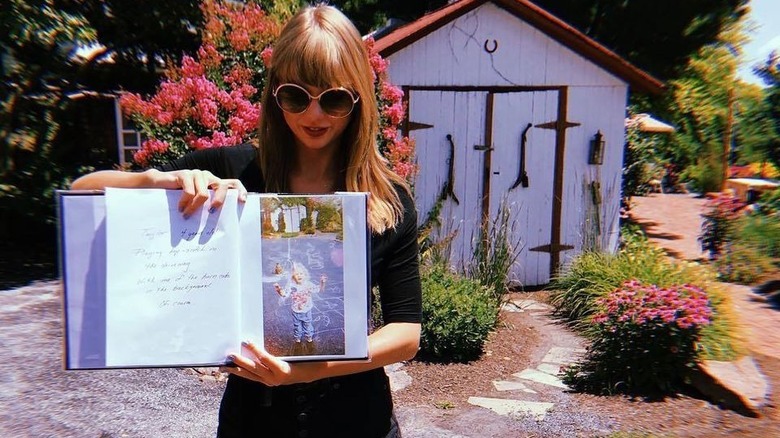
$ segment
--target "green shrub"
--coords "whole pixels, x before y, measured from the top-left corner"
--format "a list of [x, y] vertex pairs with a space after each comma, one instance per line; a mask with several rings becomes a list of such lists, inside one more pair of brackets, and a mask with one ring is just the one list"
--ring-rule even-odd
[[651, 246], [643, 235], [634, 229], [623, 229], [623, 249], [617, 254], [598, 252], [590, 252], [579, 255], [557, 276], [553, 279], [550, 286], [553, 290], [551, 297], [551, 302], [555, 308], [557, 315], [576, 326], [586, 320], [594, 311], [593, 301], [615, 289], [627, 280], [636, 279], [653, 284], [665, 286], [670, 284], [668, 278], [673, 269], [665, 263], [663, 251]]
[[622, 285], [626, 281], [633, 279], [660, 287], [687, 284], [695, 285], [707, 291], [712, 309], [712, 323], [703, 328], [697, 357], [715, 360], [731, 360], [743, 352], [742, 342], [729, 297], [717, 283], [711, 270], [695, 263], [672, 263], [661, 250], [650, 245], [645, 237], [634, 228], [623, 228], [623, 247], [617, 255], [601, 253], [585, 253], [578, 256], [552, 282], [551, 302], [554, 306], [556, 313], [573, 327], [592, 339], [598, 336], [589, 320], [597, 310], [596, 300], [605, 296]]
[[422, 303], [423, 317], [420, 358], [434, 361], [453, 362], [465, 362], [476, 359], [482, 354], [484, 344], [490, 332], [495, 326], [498, 316], [500, 300], [495, 299], [490, 290], [476, 281], [457, 275], [440, 264], [424, 267], [422, 274], [423, 302]]
[[780, 187], [775, 189], [764, 193], [759, 197], [758, 204], [759, 208], [763, 214], [768, 215], [775, 215], [780, 214]]
[[724, 245], [733, 239], [737, 220], [742, 216], [741, 209], [745, 207], [745, 203], [738, 199], [725, 194], [721, 194], [705, 202], [706, 211], [702, 214], [703, 220], [701, 228], [701, 232], [698, 238], [703, 251], [708, 251], [711, 259], [717, 258], [720, 254]]
[[631, 280], [594, 302], [597, 312], [589, 319], [593, 339], [583, 362], [568, 369], [564, 380], [576, 389], [600, 393], [622, 392], [636, 394], [661, 394], [670, 392], [683, 384], [684, 378], [695, 363], [697, 344], [702, 328], [711, 323], [712, 312], [707, 293], [695, 286], [679, 285], [662, 288]]
[[716, 270], [718, 277], [721, 281], [743, 284], [750, 284], [755, 282], [765, 274], [772, 271], [774, 267], [769, 257], [756, 245], [740, 241], [738, 241], [726, 246], [719, 258], [714, 261], [714, 266]]
[[734, 240], [747, 246], [754, 248], [765, 257], [780, 257], [780, 216], [769, 216], [758, 214], [746, 215], [739, 219], [735, 225], [734, 234]]

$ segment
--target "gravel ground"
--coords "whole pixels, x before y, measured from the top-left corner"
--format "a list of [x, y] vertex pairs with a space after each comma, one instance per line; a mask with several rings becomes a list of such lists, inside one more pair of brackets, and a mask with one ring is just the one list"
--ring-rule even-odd
[[182, 369], [67, 371], [62, 370], [62, 326], [59, 282], [41, 282], [22, 288], [0, 292], [0, 362], [8, 364], [0, 379], [0, 437], [97, 437], [108, 438], [131, 437], [212, 437], [216, 428], [216, 415], [223, 387], [221, 383], [202, 380]]

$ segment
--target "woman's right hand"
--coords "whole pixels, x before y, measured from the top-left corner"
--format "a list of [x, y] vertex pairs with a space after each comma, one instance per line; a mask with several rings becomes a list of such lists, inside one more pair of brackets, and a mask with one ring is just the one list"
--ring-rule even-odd
[[228, 189], [237, 189], [239, 202], [246, 202], [247, 191], [239, 179], [220, 179], [207, 170], [184, 170], [167, 172], [157, 172], [150, 175], [153, 187], [173, 189], [182, 189], [183, 192], [177, 208], [187, 217], [199, 210], [209, 199], [209, 189], [213, 190], [213, 197], [211, 198], [210, 209], [220, 208], [223, 204]]
[[238, 189], [238, 199], [241, 203], [246, 201], [247, 191], [241, 182], [237, 179], [222, 179], [215, 176], [210, 171], [196, 170], [180, 170], [165, 172], [153, 169], [142, 172], [100, 171], [85, 175], [73, 182], [72, 189], [79, 190], [102, 190], [108, 187], [133, 188], [149, 188], [182, 189], [182, 195], [178, 207], [185, 217], [190, 216], [205, 204], [209, 199], [209, 189], [214, 191], [209, 208], [218, 208], [222, 206], [228, 189]]

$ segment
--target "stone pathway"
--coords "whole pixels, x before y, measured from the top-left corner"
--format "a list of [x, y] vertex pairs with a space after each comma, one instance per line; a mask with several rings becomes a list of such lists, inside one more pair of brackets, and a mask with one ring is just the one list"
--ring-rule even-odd
[[513, 300], [504, 306], [504, 311], [515, 312], [529, 312], [535, 325], [546, 326], [545, 332], [552, 340], [550, 346], [539, 360], [538, 351], [532, 361], [535, 367], [520, 370], [503, 380], [493, 381], [493, 385], [497, 390], [507, 394], [506, 398], [473, 396], [468, 399], [469, 404], [489, 409], [498, 414], [507, 416], [530, 415], [538, 422], [544, 421], [548, 412], [555, 408], [557, 401], [569, 388], [561, 381], [562, 369], [576, 362], [585, 351], [581, 346], [581, 340], [573, 334], [559, 326], [552, 324], [548, 315], [552, 308], [548, 305], [531, 300]]

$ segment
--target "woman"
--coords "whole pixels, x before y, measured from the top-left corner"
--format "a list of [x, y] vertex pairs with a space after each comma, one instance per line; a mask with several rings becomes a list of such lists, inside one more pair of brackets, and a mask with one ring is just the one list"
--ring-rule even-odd
[[401, 436], [392, 413], [392, 398], [383, 366], [412, 358], [419, 348], [421, 305], [415, 207], [405, 182], [388, 169], [375, 144], [378, 126], [378, 115], [368, 54], [357, 30], [348, 19], [333, 7], [321, 5], [303, 9], [286, 25], [276, 43], [262, 101], [263, 115], [260, 125], [259, 147], [243, 146], [198, 151], [159, 168], [139, 173], [104, 171], [87, 175], [74, 182], [73, 189], [100, 189], [108, 186], [183, 189], [178, 209], [188, 216], [207, 204], [211, 209], [221, 206], [227, 189], [239, 189], [239, 199], [245, 199], [247, 190], [281, 193], [327, 193], [339, 190], [370, 192], [368, 221], [372, 234], [372, 284], [378, 286], [385, 325], [369, 336], [369, 361], [287, 363], [250, 344], [230, 358], [235, 366], [226, 369], [231, 373], [220, 407], [219, 437], [246, 436], [307, 436], [370, 437]]

